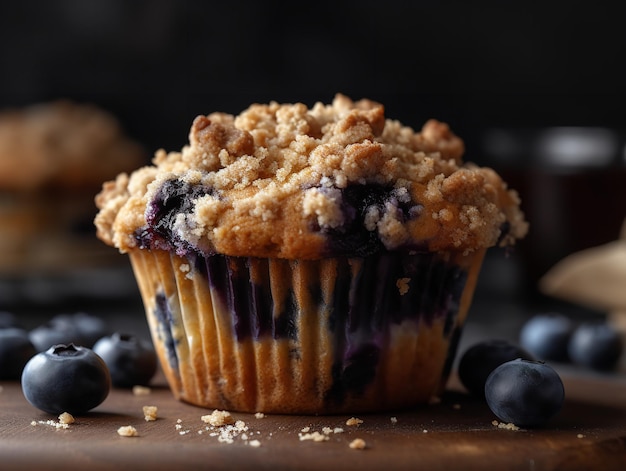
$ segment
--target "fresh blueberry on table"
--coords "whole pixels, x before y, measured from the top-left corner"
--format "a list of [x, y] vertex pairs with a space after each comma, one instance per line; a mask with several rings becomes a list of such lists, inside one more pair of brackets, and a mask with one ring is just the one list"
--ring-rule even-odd
[[485, 398], [490, 409], [501, 421], [527, 428], [543, 426], [560, 411], [564, 401], [564, 386], [557, 372], [545, 362], [517, 359], [501, 364], [488, 377], [485, 386]]
[[4, 328], [0, 328], [0, 380], [15, 380], [19, 379], [25, 365], [37, 352], [30, 340], [26, 330], [16, 327], [8, 327]]
[[623, 351], [623, 342], [619, 333], [609, 324], [602, 322], [584, 322], [579, 325], [573, 333], [568, 346], [568, 350], [571, 361], [575, 364], [599, 371], [609, 371], [615, 369]]
[[104, 361], [90, 349], [71, 344], [67, 345], [57, 345], [37, 354], [30, 359], [24, 368], [21, 378], [21, 384], [24, 395], [30, 404], [43, 411], [54, 415], [66, 412], [73, 414], [82, 414], [101, 404], [108, 396], [111, 386], [110, 374]]
[[0, 311], [0, 328], [15, 327], [21, 327], [16, 315], [12, 312], [8, 311]]
[[66, 344], [73, 343], [77, 345], [85, 345], [84, 339], [76, 324], [72, 320], [70, 316], [58, 315], [31, 330], [29, 334], [30, 339], [38, 352], [42, 352], [57, 344]]
[[570, 318], [564, 315], [556, 313], [549, 313], [535, 315], [524, 324], [520, 332], [520, 343], [521, 347], [540, 360], [547, 361], [565, 362], [569, 361], [568, 350], [568, 344], [574, 328], [574, 324]]
[[459, 379], [468, 391], [473, 395], [479, 397], [484, 397], [485, 391], [485, 383], [489, 375], [495, 368], [504, 363], [519, 358], [530, 360], [534, 359], [532, 355], [517, 345], [503, 339], [490, 339], [475, 344], [468, 348], [460, 359], [458, 370]]
[[73, 324], [79, 335], [82, 342], [81, 345], [91, 349], [96, 342], [96, 341], [105, 336], [110, 334], [110, 330], [107, 326], [106, 322], [100, 317], [84, 312], [79, 312], [72, 314], [59, 314], [52, 319], [56, 321], [62, 320]]
[[136, 385], [147, 385], [155, 374], [157, 367], [157, 358], [156, 353], [150, 343], [141, 339], [134, 335], [116, 332], [97, 341], [93, 348], [94, 352], [104, 360], [109, 369], [113, 386], [123, 388], [132, 387]]

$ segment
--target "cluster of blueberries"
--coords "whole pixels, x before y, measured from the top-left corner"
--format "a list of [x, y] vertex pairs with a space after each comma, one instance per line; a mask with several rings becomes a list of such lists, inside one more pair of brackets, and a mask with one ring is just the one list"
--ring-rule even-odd
[[152, 344], [134, 335], [109, 331], [103, 319], [86, 313], [60, 314], [43, 324], [31, 330], [24, 329], [13, 313], [0, 311], [0, 380], [20, 380], [24, 395], [31, 404], [39, 409], [52, 414], [67, 412], [74, 414], [82, 414], [101, 404], [109, 394], [111, 387], [130, 388], [136, 385], [148, 385], [157, 370], [157, 356]]
[[502, 339], [487, 340], [477, 343], [467, 349], [460, 359], [458, 367], [459, 378], [467, 390], [473, 395], [484, 399], [491, 410], [500, 420], [527, 428], [543, 426], [560, 411], [564, 400], [564, 388], [561, 378], [549, 363], [571, 363], [598, 371], [610, 371], [615, 369], [623, 353], [623, 341], [619, 332], [606, 322], [585, 322], [577, 324], [567, 316], [555, 313], [533, 315], [522, 327], [518, 344]]
[[570, 363], [593, 370], [608, 372], [616, 369], [624, 349], [622, 335], [609, 323], [602, 321], [588, 321], [577, 323], [569, 317], [559, 313], [552, 312], [536, 315], [528, 320], [522, 327], [520, 334], [520, 345], [541, 360], [563, 363]]

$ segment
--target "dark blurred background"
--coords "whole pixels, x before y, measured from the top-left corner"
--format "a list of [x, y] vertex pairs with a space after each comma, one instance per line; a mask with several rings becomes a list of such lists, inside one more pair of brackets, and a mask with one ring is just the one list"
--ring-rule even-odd
[[558, 260], [569, 253], [616, 239], [626, 212], [626, 167], [624, 154], [626, 81], [626, 8], [623, 2], [584, 1], [532, 2], [373, 1], [325, 2], [217, 2], [193, 0], [74, 0], [26, 1], [0, 3], [0, 109], [62, 98], [94, 103], [118, 116], [128, 134], [143, 143], [151, 153], [156, 149], [177, 150], [186, 143], [189, 127], [195, 115], [217, 111], [238, 113], [252, 102], [283, 101], [330, 102], [337, 91], [356, 99], [366, 97], [385, 103], [387, 115], [417, 129], [430, 117], [445, 121], [466, 141], [466, 160], [494, 167], [521, 194], [532, 232], [507, 259], [499, 250], [486, 261], [481, 286], [495, 296], [514, 297], [529, 305], [546, 301], [536, 289], [537, 279]]

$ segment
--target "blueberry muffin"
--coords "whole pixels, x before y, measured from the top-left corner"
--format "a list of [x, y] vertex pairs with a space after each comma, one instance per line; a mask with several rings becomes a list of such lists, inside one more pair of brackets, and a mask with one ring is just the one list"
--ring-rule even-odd
[[390, 410], [427, 402], [444, 387], [486, 248], [513, 245], [528, 230], [517, 196], [493, 170], [462, 162], [463, 143], [445, 124], [431, 119], [419, 132], [385, 117], [383, 105], [369, 100], [354, 101], [338, 94], [331, 104], [254, 104], [237, 116], [221, 113], [198, 116], [192, 124], [188, 144], [179, 152], [158, 151], [152, 164], [106, 183], [95, 201], [100, 211], [95, 221], [100, 239], [130, 256], [145, 308], [148, 322], [166, 377], [176, 398], [200, 406], [252, 412], [327, 414]]
[[78, 267], [92, 267], [112, 258], [101, 250], [103, 244], [94, 244], [93, 220], [94, 216], [93, 196], [101, 187], [103, 180], [114, 178], [119, 172], [131, 170], [148, 162], [148, 155], [141, 146], [124, 135], [118, 122], [112, 115], [93, 105], [74, 103], [66, 99], [0, 111], [0, 273], [13, 275], [54, 274]]

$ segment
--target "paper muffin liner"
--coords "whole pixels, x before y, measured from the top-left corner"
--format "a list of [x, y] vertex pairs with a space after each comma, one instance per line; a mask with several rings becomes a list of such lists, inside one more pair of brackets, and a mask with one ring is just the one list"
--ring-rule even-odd
[[163, 370], [173, 394], [180, 400], [199, 406], [233, 411], [300, 414], [330, 414], [391, 410], [423, 404], [442, 392], [449, 373], [485, 251], [465, 255], [458, 253], [385, 252], [362, 258], [332, 258], [313, 261], [232, 257], [222, 255], [181, 257], [165, 250], [136, 250], [129, 253], [141, 293], [151, 333]]

